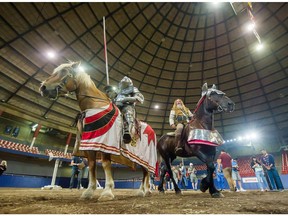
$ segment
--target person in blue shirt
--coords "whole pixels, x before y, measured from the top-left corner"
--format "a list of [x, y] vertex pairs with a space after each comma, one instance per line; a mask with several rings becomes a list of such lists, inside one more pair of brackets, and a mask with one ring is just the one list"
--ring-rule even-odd
[[218, 186], [218, 190], [223, 191], [224, 189], [224, 179], [223, 168], [221, 163], [217, 163], [216, 161], [215, 166], [215, 170], [216, 178]]
[[185, 166], [181, 161], [179, 165], [179, 170], [181, 174], [180, 184], [182, 189], [187, 190], [188, 182], [186, 175], [186, 168]]
[[281, 179], [277, 170], [275, 166], [275, 161], [273, 155], [266, 153], [268, 152], [264, 149], [261, 150], [262, 155], [261, 160], [263, 167], [266, 171], [269, 177], [269, 179], [273, 190], [276, 190], [276, 186], [278, 191], [283, 191], [284, 189]]
[[[232, 158], [231, 164], [232, 162], [232, 179], [234, 180], [235, 190], [235, 191], [239, 192], [237, 191], [245, 191], [247, 190], [243, 189], [241, 179], [241, 177], [239, 173], [239, 167], [237, 162], [237, 158], [233, 159]], [[241, 189], [237, 189], [237, 181], [238, 183], [238, 184], [240, 188]]]
[[[77, 188], [80, 189], [81, 179], [82, 174], [80, 173], [81, 169], [79, 169], [79, 165], [81, 167], [82, 164], [84, 163], [82, 158], [77, 156], [73, 156], [71, 161], [72, 171], [71, 175], [70, 184], [69, 188], [72, 189], [74, 185], [74, 180], [76, 176], [77, 178]], [[80, 176], [80, 180], [79, 178]]]

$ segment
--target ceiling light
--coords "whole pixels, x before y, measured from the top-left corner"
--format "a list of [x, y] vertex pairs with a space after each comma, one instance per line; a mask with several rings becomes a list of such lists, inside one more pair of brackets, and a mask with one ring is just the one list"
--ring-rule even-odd
[[159, 109], [159, 105], [155, 105], [154, 107], [155, 109]]
[[255, 24], [253, 23], [251, 23], [247, 25], [247, 29], [248, 31], [252, 31], [255, 27]]
[[262, 43], [259, 43], [257, 47], [255, 48], [258, 50], [264, 49], [262, 48], [264, 47]]
[[56, 57], [56, 53], [53, 51], [48, 51], [46, 54], [48, 58], [52, 59]]

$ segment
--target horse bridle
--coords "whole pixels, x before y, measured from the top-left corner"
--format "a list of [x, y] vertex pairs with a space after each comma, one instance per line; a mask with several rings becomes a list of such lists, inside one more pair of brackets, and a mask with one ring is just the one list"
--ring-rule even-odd
[[217, 112], [223, 112], [224, 109], [222, 107], [219, 103], [212, 100], [210, 95], [211, 95], [212, 92], [216, 92], [216, 94], [221, 95], [223, 95], [224, 97], [225, 93], [221, 91], [216, 89], [212, 90], [209, 89], [206, 94], [207, 95], [207, 99], [216, 104], [217, 106]]
[[72, 78], [74, 83], [75, 89], [71, 91], [69, 91], [66, 93], [75, 92], [77, 89], [77, 84], [74, 78], [75, 78], [73, 73], [75, 73], [75, 72], [74, 70], [72, 74], [69, 69], [68, 72], [61, 80], [59, 85], [58, 83], [58, 86], [56, 87], [57, 89], [57, 93], [58, 95], [58, 90], [61, 90], [59, 89], [64, 88], [67, 83], [69, 78]]
[[61, 88], [64, 88], [67, 83], [69, 78], [72, 78], [73, 80], [75, 89], [70, 91], [67, 91], [67, 95], [69, 93], [75, 92], [75, 94], [79, 96], [83, 96], [83, 97], [79, 102], [79, 103], [83, 102], [81, 101], [87, 97], [89, 98], [93, 98], [105, 101], [104, 99], [98, 97], [87, 95], [81, 95], [76, 93], [77, 89], [78, 89], [76, 79], [75, 81], [75, 76], [76, 70], [75, 72], [73, 68], [72, 67], [73, 72], [71, 73], [69, 69], [68, 72], [60, 81], [60, 82], [56, 88], [57, 95], [56, 98], [58, 97], [58, 93]]
[[217, 105], [217, 112], [223, 112], [223, 108], [222, 107], [219, 103], [216, 102], [211, 99], [211, 94], [212, 92], [216, 92], [218, 94], [225, 95], [225, 93], [219, 90], [215, 89], [213, 90], [209, 89], [200, 99], [198, 103], [196, 108], [193, 113], [197, 113], [196, 112], [200, 106], [203, 102], [206, 97], [208, 97], [206, 98]]

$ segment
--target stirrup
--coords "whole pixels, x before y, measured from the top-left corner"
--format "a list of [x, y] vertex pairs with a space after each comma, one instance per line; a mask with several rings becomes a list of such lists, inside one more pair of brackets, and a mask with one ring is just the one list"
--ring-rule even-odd
[[134, 136], [133, 138], [132, 136], [131, 141], [130, 143], [132, 147], [136, 147], [137, 140]]

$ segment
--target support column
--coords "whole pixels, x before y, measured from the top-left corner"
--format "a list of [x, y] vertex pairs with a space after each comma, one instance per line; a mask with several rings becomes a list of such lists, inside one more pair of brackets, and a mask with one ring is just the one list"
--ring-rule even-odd
[[39, 124], [38, 125], [34, 133], [34, 135], [32, 141], [30, 145], [30, 149], [32, 149], [36, 139], [42, 126], [43, 125]]
[[52, 178], [51, 182], [51, 186], [54, 188], [55, 187], [55, 183], [57, 175], [57, 173], [59, 165], [60, 160], [58, 158], [55, 160], [55, 164]]

